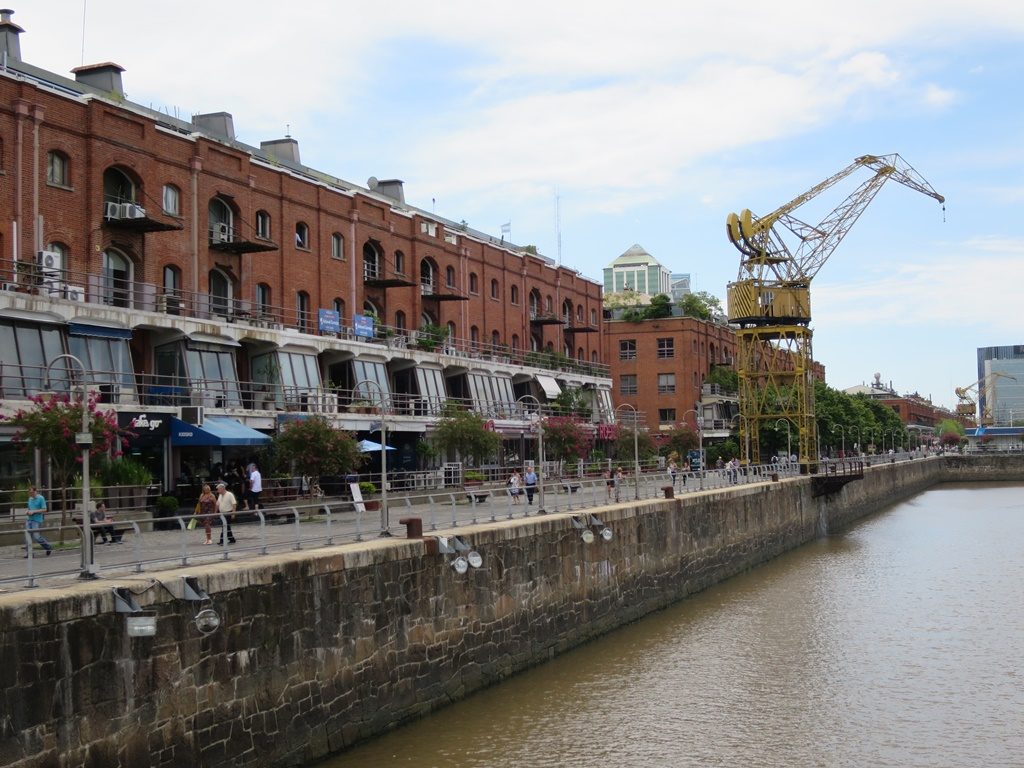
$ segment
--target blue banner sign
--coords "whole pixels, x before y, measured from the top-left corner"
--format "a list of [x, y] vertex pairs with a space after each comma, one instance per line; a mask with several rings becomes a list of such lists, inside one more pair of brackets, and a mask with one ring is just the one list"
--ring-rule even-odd
[[337, 310], [322, 309], [318, 309], [318, 320], [320, 332], [336, 333], [340, 332], [340, 314]]
[[363, 337], [372, 338], [375, 336], [374, 326], [375, 318], [371, 315], [354, 314], [353, 319], [353, 326], [355, 335]]

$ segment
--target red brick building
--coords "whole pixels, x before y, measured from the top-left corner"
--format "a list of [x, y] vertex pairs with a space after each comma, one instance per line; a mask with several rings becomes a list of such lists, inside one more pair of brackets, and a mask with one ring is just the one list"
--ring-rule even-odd
[[605, 357], [609, 362], [615, 405], [628, 403], [644, 414], [649, 430], [654, 434], [686, 424], [696, 430], [698, 413], [706, 433], [716, 430], [727, 434], [732, 416], [727, 402], [735, 402], [735, 393], [728, 393], [732, 398], [709, 397], [702, 403], [704, 381], [715, 365], [733, 366], [736, 344], [734, 331], [723, 323], [701, 320], [691, 317], [674, 316], [667, 318], [634, 322], [611, 319], [605, 321]]
[[[415, 464], [415, 447], [446, 398], [463, 398], [519, 446], [530, 425], [514, 402], [526, 394], [545, 402], [570, 385], [592, 391], [596, 421], [609, 412], [607, 369], [602, 363], [601, 285], [552, 260], [406, 203], [401, 181], [371, 179], [364, 187], [302, 165], [297, 141], [288, 136], [251, 147], [237, 141], [230, 113], [201, 114], [186, 122], [125, 100], [121, 67], [110, 63], [77, 68], [71, 80], [22, 61], [18, 27], [5, 11], [0, 18], [0, 138], [0, 353], [15, 377], [3, 387], [6, 402], [38, 391], [45, 363], [62, 353], [83, 357], [87, 381], [106, 387], [117, 407], [139, 411], [192, 404], [265, 432], [278, 428], [278, 410], [316, 409], [348, 429], [367, 429], [339, 406], [370, 394], [393, 407], [400, 462]], [[178, 475], [178, 451], [163, 475]]]

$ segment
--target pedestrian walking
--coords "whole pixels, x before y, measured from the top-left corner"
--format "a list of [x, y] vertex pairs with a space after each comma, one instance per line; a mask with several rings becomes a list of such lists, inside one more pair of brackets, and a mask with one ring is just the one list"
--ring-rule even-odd
[[205, 536], [205, 545], [212, 545], [212, 527], [213, 519], [218, 507], [218, 500], [212, 491], [211, 487], [208, 483], [202, 485], [202, 490], [196, 505], [194, 517], [203, 525]]
[[255, 463], [250, 463], [248, 470], [249, 489], [248, 500], [248, 507], [254, 511], [260, 506], [260, 496], [262, 489], [262, 477], [260, 471]]
[[606, 494], [608, 499], [612, 498], [614, 494], [615, 482], [611, 468], [604, 470], [603, 476], [606, 484]]
[[236, 543], [231, 524], [237, 509], [237, 500], [233, 493], [227, 489], [226, 484], [222, 482], [217, 484], [217, 511], [224, 516], [225, 522], [222, 528], [221, 535], [218, 545], [223, 546], [225, 533], [226, 533], [228, 542], [232, 544]]
[[616, 504], [620, 501], [621, 488], [625, 480], [624, 472], [621, 466], [617, 468], [614, 479], [614, 494]]
[[[45, 497], [39, 493], [35, 486], [30, 486], [27, 506], [28, 512], [26, 523], [26, 528], [29, 532], [31, 539], [45, 550], [47, 557], [52, 553], [52, 546], [38, 530], [43, 526], [47, 509], [47, 503]], [[25, 558], [29, 556], [27, 546]]]
[[538, 476], [533, 467], [529, 467], [524, 476], [526, 495], [527, 495], [528, 505], [532, 505], [533, 498], [537, 488]]
[[521, 491], [522, 482], [522, 478], [520, 474], [517, 470], [513, 470], [513, 471], [507, 482], [510, 497], [513, 504], [518, 504]]
[[667, 466], [668, 472], [669, 473], [672, 487], [675, 489], [678, 470], [678, 467], [675, 461], [670, 459]]

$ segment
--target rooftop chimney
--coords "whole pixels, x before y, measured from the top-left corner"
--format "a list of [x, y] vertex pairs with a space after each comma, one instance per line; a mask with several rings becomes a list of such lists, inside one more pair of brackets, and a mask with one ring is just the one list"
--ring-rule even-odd
[[405, 204], [403, 181], [398, 179], [378, 180], [375, 176], [368, 179], [367, 185], [370, 190], [395, 200], [400, 203]]
[[193, 116], [192, 123], [197, 129], [216, 137], [231, 140], [235, 140], [235, 134], [233, 126], [233, 118], [231, 114], [226, 112], [216, 112], [218, 113], [199, 114]]
[[19, 36], [23, 29], [11, 20], [11, 16], [14, 12], [12, 9], [0, 9], [0, 58], [6, 57], [7, 59], [20, 60], [21, 56]]
[[77, 82], [103, 93], [112, 94], [123, 97], [124, 93], [121, 74], [125, 69], [112, 62], [105, 62], [97, 64], [82, 66], [72, 69]]
[[300, 164], [300, 159], [298, 142], [294, 139], [290, 137], [285, 138], [261, 142], [261, 149], [269, 155], [277, 159], [292, 162], [296, 164]]

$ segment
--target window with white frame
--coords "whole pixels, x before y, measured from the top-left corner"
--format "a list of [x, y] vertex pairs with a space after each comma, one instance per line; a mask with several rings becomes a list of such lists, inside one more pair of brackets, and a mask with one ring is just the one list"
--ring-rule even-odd
[[620, 383], [619, 390], [621, 395], [636, 395], [638, 392], [637, 374], [624, 374], [620, 376]]
[[162, 197], [162, 208], [164, 213], [173, 216], [180, 216], [180, 202], [181, 194], [179, 188], [172, 184], [165, 184], [163, 188]]
[[70, 162], [68, 156], [59, 151], [53, 150], [48, 153], [47, 182], [52, 185], [66, 187], [70, 187]]
[[675, 357], [674, 346], [674, 339], [670, 337], [665, 338], [657, 338], [657, 359], [669, 359]]
[[674, 394], [676, 390], [676, 377], [674, 373], [658, 373], [658, 395], [669, 394]]
[[331, 245], [331, 258], [338, 260], [345, 260], [344, 249], [344, 238], [340, 233], [336, 232], [332, 234]]
[[269, 213], [265, 210], [261, 210], [256, 212], [256, 237], [260, 239], [267, 240], [271, 239], [271, 218]]
[[636, 359], [637, 353], [636, 339], [625, 339], [619, 341], [619, 360], [632, 360]]

